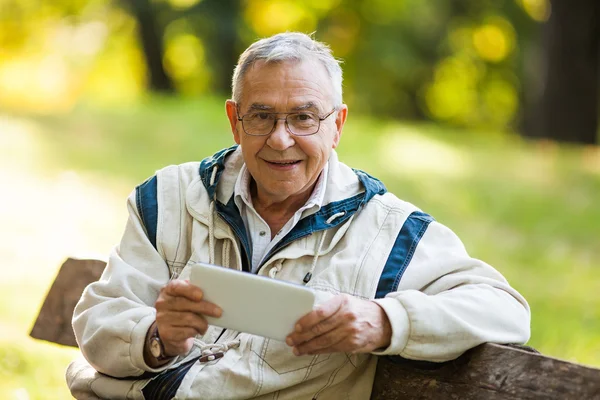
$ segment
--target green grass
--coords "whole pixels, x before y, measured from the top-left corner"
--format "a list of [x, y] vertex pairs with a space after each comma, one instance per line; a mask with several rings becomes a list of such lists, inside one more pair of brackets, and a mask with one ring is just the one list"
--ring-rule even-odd
[[[528, 143], [513, 135], [452, 130], [426, 124], [420, 125], [379, 121], [351, 113], [338, 151], [342, 160], [379, 178], [399, 197], [412, 202], [457, 232], [472, 255], [498, 268], [528, 300], [532, 309], [532, 338], [529, 344], [547, 355], [600, 367], [600, 214], [600, 150], [587, 148], [560, 147], [546, 143]], [[21, 260], [36, 257], [47, 261], [44, 268], [38, 266], [29, 273], [15, 272], [0, 284], [0, 318], [6, 336], [0, 336], [0, 399], [37, 399], [66, 398], [68, 393], [64, 387], [63, 372], [74, 351], [27, 339], [26, 335], [61, 258], [50, 250], [60, 246], [63, 255], [87, 246], [91, 252], [105, 252], [107, 243], [117, 242], [124, 219], [124, 198], [135, 185], [164, 165], [200, 159], [232, 143], [222, 100], [210, 98], [194, 101], [153, 98], [144, 103], [120, 109], [102, 109], [84, 105], [66, 116], [12, 116], [4, 120], [28, 133], [29, 142], [14, 132], [4, 145], [4, 162], [0, 163], [7, 176], [12, 176], [11, 166], [28, 166], [32, 175], [50, 188], [57, 179], [62, 183], [66, 171], [75, 171], [77, 178], [74, 188], [87, 188], [93, 198], [106, 195], [107, 199], [92, 204], [94, 210], [77, 214], [73, 219], [85, 219], [74, 231], [93, 238], [73, 244], [56, 239], [47, 246], [48, 258], [38, 252], [16, 256], [12, 248], [0, 245], [0, 256]], [[31, 247], [36, 248], [46, 237], [23, 228], [21, 234], [32, 236]], [[92, 229], [99, 220], [111, 220], [114, 226]], [[0, 238], [15, 237], [8, 230]], [[26, 215], [30, 212], [24, 209], [14, 211]], [[33, 220], [26, 223], [36, 226], [41, 222]], [[74, 202], [85, 210], [88, 204]]]

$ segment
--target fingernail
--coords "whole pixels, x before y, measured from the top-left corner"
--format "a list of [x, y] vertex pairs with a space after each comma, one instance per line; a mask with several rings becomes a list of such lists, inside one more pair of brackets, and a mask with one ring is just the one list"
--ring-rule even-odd
[[295, 329], [296, 332], [300, 333], [302, 332], [302, 328], [300, 324], [296, 324]]
[[217, 317], [221, 317], [222, 313], [222, 310], [220, 308], [216, 308], [214, 309], [214, 313]]
[[292, 339], [288, 337], [286, 340], [286, 344], [289, 346], [293, 346], [294, 344]]
[[293, 351], [294, 355], [299, 356], [301, 355], [300, 351], [296, 348], [294, 346]]

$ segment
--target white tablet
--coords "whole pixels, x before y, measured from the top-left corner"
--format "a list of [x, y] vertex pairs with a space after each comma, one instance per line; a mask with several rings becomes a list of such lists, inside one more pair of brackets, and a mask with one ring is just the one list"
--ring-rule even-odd
[[192, 264], [190, 277], [191, 283], [201, 288], [204, 294], [204, 299], [219, 306], [223, 311], [221, 318], [205, 317], [209, 324], [221, 327], [258, 335], [282, 341], [294, 330], [295, 324], [299, 318], [312, 311], [315, 300], [315, 295], [312, 289], [302, 286], [248, 273], [203, 263]]

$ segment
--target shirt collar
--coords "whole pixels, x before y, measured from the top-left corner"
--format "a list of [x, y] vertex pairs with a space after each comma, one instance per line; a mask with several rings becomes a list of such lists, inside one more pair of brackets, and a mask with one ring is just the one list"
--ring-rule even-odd
[[[318, 211], [323, 205], [325, 195], [328, 172], [329, 162], [327, 162], [318, 178], [311, 194], [305, 205], [300, 208], [297, 212], [302, 212], [303, 217]], [[239, 210], [242, 211], [244, 205], [254, 209], [250, 192], [251, 175], [245, 164], [243, 164], [238, 175], [234, 188], [234, 201]], [[305, 213], [308, 209], [310, 212]]]

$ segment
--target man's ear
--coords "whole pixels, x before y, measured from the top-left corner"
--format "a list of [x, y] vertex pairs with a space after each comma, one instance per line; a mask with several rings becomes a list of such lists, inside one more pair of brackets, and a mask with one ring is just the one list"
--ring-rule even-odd
[[335, 122], [336, 126], [336, 131], [332, 146], [334, 149], [338, 146], [341, 139], [342, 131], [347, 118], [348, 112], [348, 108], [346, 104], [342, 104], [339, 108], [336, 113], [336, 118]]
[[237, 127], [238, 122], [237, 105], [233, 100], [230, 99], [226, 101], [226, 111], [228, 119], [230, 123], [232, 134], [233, 134], [235, 143], [240, 144], [240, 136]]

